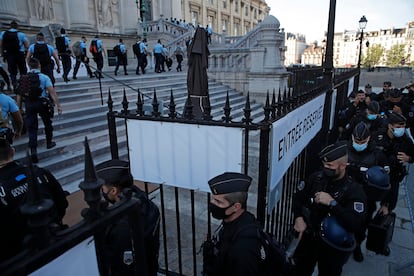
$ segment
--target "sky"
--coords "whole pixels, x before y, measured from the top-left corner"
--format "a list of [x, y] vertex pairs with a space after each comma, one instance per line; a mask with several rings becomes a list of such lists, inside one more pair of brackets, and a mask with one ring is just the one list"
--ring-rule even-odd
[[[396, 28], [404, 28], [409, 21], [414, 21], [414, 0], [336, 0], [335, 28], [335, 32], [342, 32], [345, 30], [357, 30], [359, 25], [358, 22], [364, 14], [368, 22], [365, 31], [373, 31], [381, 29]], [[281, 28], [284, 28], [285, 32], [299, 33], [306, 35], [307, 42], [311, 42], [317, 40], [321, 40], [327, 30], [328, 22], [330, 0], [265, 0], [271, 9], [270, 14], [274, 16], [279, 20]]]

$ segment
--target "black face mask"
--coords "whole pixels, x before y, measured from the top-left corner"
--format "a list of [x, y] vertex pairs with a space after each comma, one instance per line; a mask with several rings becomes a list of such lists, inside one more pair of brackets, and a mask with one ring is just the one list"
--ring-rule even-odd
[[108, 194], [109, 193], [104, 193], [102, 190], [102, 195], [104, 199], [108, 202], [112, 204], [116, 203], [115, 202], [114, 200], [109, 199]]
[[210, 203], [209, 204], [210, 211], [212, 215], [215, 219], [217, 219], [221, 220], [226, 218], [230, 216], [231, 216], [231, 214], [227, 215], [226, 213], [225, 215], [226, 210], [232, 206], [233, 204], [230, 205], [230, 206], [223, 208], [217, 206], [217, 205]]
[[338, 175], [336, 173], [336, 169], [325, 168], [324, 166], [323, 171], [324, 175], [327, 177], [332, 179], [337, 177]]

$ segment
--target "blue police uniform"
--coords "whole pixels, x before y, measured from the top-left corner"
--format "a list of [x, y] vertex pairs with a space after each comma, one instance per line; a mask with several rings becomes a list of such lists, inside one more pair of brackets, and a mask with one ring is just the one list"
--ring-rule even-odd
[[28, 51], [33, 54], [31, 56], [39, 60], [41, 67], [40, 72], [48, 76], [54, 86], [55, 80], [53, 73], [53, 64], [51, 60], [51, 58], [55, 50], [52, 46], [43, 41], [38, 41], [35, 43], [30, 45]]
[[49, 99], [49, 94], [47, 88], [51, 87], [52, 83], [49, 77], [41, 72], [37, 69], [33, 69], [29, 72], [38, 74], [40, 82], [40, 88], [43, 90], [39, 98], [35, 100], [26, 99], [25, 103], [26, 109], [26, 125], [29, 138], [29, 147], [32, 152], [36, 152], [36, 150], [38, 143], [38, 139], [37, 135], [38, 129], [38, 115], [40, 116], [44, 124], [44, 128], [46, 139], [48, 149], [52, 144], [53, 132], [52, 119], [47, 107], [45, 105]]
[[116, 65], [114, 74], [116, 75], [120, 65], [123, 65], [124, 73], [126, 75], [128, 75], [127, 70], [127, 60], [126, 49], [125, 45], [121, 42], [117, 44], [119, 51], [117, 55], [117, 63]]
[[[17, 83], [17, 71], [19, 71], [21, 75], [25, 74], [27, 73], [27, 69], [24, 54], [25, 48], [24, 43], [29, 41], [24, 33], [20, 32], [17, 29], [11, 28], [7, 31], [11, 32], [17, 32], [17, 36], [19, 41], [19, 51], [18, 51], [14, 53], [8, 53], [5, 58], [7, 61], [8, 65], [8, 69], [10, 76], [11, 81], [14, 87], [16, 87]], [[6, 31], [4, 31], [0, 33], [0, 41], [3, 41], [4, 35]], [[3, 45], [3, 49], [5, 47], [4, 43]]]
[[69, 73], [72, 65], [71, 62], [71, 58], [70, 56], [71, 52], [69, 46], [71, 41], [69, 37], [65, 34], [60, 35], [65, 38], [66, 53], [62, 54], [60, 54], [60, 56], [62, 63], [63, 70], [63, 74], [62, 76], [65, 82], [67, 82], [69, 81], [68, 76]]
[[80, 66], [80, 63], [83, 62], [87, 71], [87, 72], [90, 77], [91, 78], [95, 77], [94, 76], [89, 66], [89, 60], [87, 56], [87, 47], [86, 43], [82, 40], [80, 40], [81, 55], [80, 56], [76, 56], [76, 61], [75, 66], [73, 72], [73, 79], [76, 79], [76, 76]]
[[102, 49], [103, 51], [103, 45], [102, 41], [98, 38], [94, 38], [93, 41], [96, 41], [97, 49], [97, 53], [93, 55], [93, 58], [97, 66], [98, 73], [101, 78], [102, 76], [102, 74], [101, 74], [103, 66], [103, 54]]
[[4, 137], [7, 138], [10, 144], [13, 142], [13, 132], [9, 124], [9, 113], [14, 113], [19, 111], [19, 109], [15, 101], [9, 96], [2, 93], [0, 93], [0, 137]]
[[159, 43], [158, 43], [154, 45], [154, 53], [156, 65], [155, 66], [155, 72], [157, 73], [161, 73], [162, 58], [163, 48], [161, 44]]
[[148, 61], [147, 60], [147, 47], [144, 42], [140, 42], [139, 44], [139, 48], [140, 52], [138, 59], [138, 66], [136, 72], [138, 75], [139, 73], [139, 67], [140, 67], [143, 74], [147, 73], [145, 71]]

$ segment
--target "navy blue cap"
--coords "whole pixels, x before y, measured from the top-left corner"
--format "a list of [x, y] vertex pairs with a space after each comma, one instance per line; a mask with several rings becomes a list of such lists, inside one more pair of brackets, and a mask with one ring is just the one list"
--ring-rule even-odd
[[208, 181], [211, 190], [214, 195], [222, 194], [226, 194], [236, 192], [247, 192], [251, 183], [252, 178], [246, 175], [239, 173], [230, 172], [226, 172], [213, 178]]
[[370, 135], [369, 127], [363, 122], [359, 122], [355, 127], [352, 135], [353, 135], [354, 140], [361, 141], [362, 141], [368, 138]]
[[387, 115], [388, 119], [388, 122], [391, 124], [401, 124], [406, 123], [407, 120], [403, 115], [396, 112], [392, 112]]
[[339, 141], [326, 147], [322, 150], [319, 154], [320, 159], [325, 162], [330, 162], [338, 159], [346, 155], [347, 155], [348, 152], [347, 147], [348, 149], [347, 142], [345, 141]]
[[106, 161], [95, 166], [98, 177], [104, 180], [106, 184], [114, 185], [115, 186], [128, 187], [133, 184], [133, 180], [129, 168], [129, 162], [116, 159]]

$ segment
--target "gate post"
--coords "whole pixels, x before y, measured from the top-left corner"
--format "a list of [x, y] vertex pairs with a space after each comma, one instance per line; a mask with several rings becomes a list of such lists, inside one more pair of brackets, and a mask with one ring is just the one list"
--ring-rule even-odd
[[268, 180], [269, 158], [269, 144], [270, 124], [266, 120], [263, 124], [260, 130], [260, 137], [259, 160], [259, 174], [258, 183], [257, 206], [257, 219], [260, 223], [263, 228], [265, 224], [266, 214], [266, 204], [267, 186]]
[[108, 108], [109, 110], [107, 114], [107, 118], [109, 135], [110, 146], [111, 154], [112, 159], [119, 159], [118, 145], [116, 127], [115, 117], [115, 113], [113, 110], [113, 102], [110, 91], [109, 89], [108, 96]]

